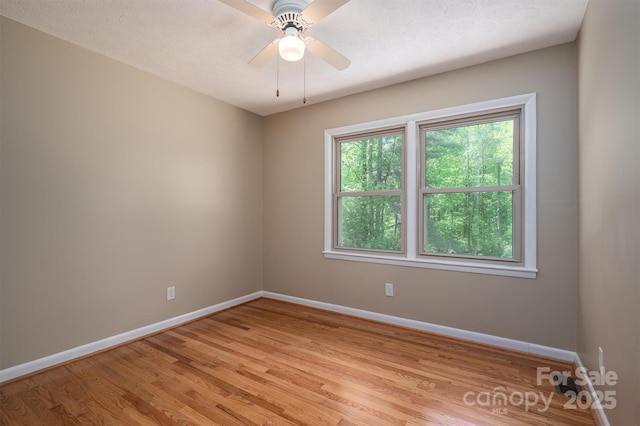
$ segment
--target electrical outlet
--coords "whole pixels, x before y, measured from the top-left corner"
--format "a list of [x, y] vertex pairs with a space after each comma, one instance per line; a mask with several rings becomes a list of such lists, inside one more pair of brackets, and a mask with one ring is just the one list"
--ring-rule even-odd
[[167, 300], [171, 300], [175, 299], [175, 286], [169, 286], [171, 287], [167, 287], [166, 292]]
[[605, 367], [604, 362], [604, 353], [602, 347], [599, 346], [598, 348], [599, 352], [599, 369], [602, 371], [604, 371]]
[[385, 283], [385, 295], [388, 296], [393, 296], [394, 291], [392, 283]]

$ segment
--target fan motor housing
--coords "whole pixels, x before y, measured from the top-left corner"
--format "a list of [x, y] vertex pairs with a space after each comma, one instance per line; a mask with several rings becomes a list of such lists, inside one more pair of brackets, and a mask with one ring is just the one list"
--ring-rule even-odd
[[300, 17], [300, 13], [309, 5], [303, 0], [277, 0], [274, 4], [272, 9], [274, 18], [275, 16], [279, 27], [283, 31], [290, 27], [294, 27], [300, 31], [303, 31], [307, 27]]

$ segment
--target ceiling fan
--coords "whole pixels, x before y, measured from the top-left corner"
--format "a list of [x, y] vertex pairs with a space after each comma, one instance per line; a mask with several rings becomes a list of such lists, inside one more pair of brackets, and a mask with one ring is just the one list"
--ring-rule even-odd
[[272, 15], [245, 0], [218, 0], [221, 2], [280, 30], [283, 35], [268, 44], [256, 55], [249, 61], [249, 65], [256, 67], [261, 67], [271, 58], [279, 54], [282, 59], [289, 61], [297, 61], [302, 59], [306, 49], [338, 70], [344, 70], [351, 64], [350, 60], [323, 42], [312, 37], [303, 37], [306, 30], [350, 0], [315, 0], [308, 5], [305, 0], [276, 0], [272, 8]]

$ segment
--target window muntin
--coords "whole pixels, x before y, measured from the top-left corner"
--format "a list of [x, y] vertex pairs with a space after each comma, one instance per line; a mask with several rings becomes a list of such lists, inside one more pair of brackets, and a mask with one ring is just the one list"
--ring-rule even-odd
[[344, 249], [383, 251], [399, 253], [404, 251], [403, 225], [404, 207], [403, 176], [404, 128], [376, 131], [364, 134], [342, 136], [336, 139], [336, 169], [334, 194], [336, 210], [335, 248]]

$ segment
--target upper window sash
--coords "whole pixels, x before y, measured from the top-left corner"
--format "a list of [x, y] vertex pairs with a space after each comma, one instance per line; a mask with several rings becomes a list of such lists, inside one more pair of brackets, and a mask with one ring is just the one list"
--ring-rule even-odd
[[427, 185], [426, 178], [428, 171], [423, 168], [424, 162], [419, 163], [420, 179], [421, 188], [428, 189], [465, 187], [519, 185], [520, 181], [521, 156], [520, 158], [521, 143], [524, 139], [521, 133], [522, 123], [521, 125], [522, 113], [521, 108], [484, 114], [479, 116], [474, 114], [470, 117], [461, 117], [457, 118], [453, 117], [449, 120], [443, 121], [442, 119], [429, 121], [425, 121], [417, 123], [419, 129], [420, 139], [420, 158], [426, 161], [428, 154], [426, 149], [428, 141], [426, 139], [426, 132], [432, 132], [450, 130], [462, 127], [466, 127], [501, 122], [512, 122], [513, 128], [512, 134], [513, 138], [511, 145], [512, 149], [511, 162], [512, 170], [511, 177], [511, 181], [507, 183], [501, 182], [497, 182], [493, 185], [440, 185], [439, 187]]

